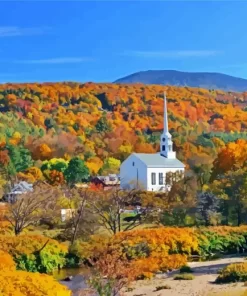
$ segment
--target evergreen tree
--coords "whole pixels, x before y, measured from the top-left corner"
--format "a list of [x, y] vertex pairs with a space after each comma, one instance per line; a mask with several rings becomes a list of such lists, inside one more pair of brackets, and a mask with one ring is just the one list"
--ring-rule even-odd
[[209, 192], [202, 192], [198, 194], [198, 198], [197, 211], [198, 213], [201, 217], [205, 225], [208, 226], [211, 224], [211, 217], [215, 216], [218, 214], [219, 206], [219, 200], [213, 193]]
[[76, 157], [71, 159], [66, 170], [65, 169], [64, 175], [67, 182], [67, 183], [71, 185], [76, 183], [88, 181], [90, 175], [88, 167], [85, 165], [84, 161], [79, 158], [80, 157]]
[[109, 124], [105, 115], [103, 115], [98, 121], [95, 127], [98, 132], [104, 132], [111, 131], [111, 126]]

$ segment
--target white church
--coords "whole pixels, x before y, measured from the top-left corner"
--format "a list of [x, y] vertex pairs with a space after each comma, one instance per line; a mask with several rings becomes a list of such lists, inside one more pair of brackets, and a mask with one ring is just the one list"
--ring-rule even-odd
[[164, 94], [164, 126], [160, 141], [160, 152], [155, 154], [145, 153], [133, 153], [121, 164], [120, 171], [120, 185], [122, 189], [140, 189], [148, 191], [157, 191], [164, 192], [170, 190], [173, 182], [182, 178], [183, 178], [184, 174], [185, 165], [176, 158], [176, 153], [173, 149], [172, 137], [168, 129], [168, 118], [167, 109], [166, 94]]

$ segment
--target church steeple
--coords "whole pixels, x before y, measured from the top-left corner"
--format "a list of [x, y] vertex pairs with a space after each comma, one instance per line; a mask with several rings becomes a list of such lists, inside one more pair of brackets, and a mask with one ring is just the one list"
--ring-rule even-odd
[[175, 159], [176, 157], [176, 152], [173, 151], [173, 146], [172, 137], [168, 129], [168, 118], [167, 107], [166, 94], [164, 91], [164, 123], [163, 132], [161, 136], [160, 143], [160, 154], [165, 157], [169, 159]]
[[166, 93], [165, 91], [164, 94], [164, 124], [163, 129], [164, 133], [169, 133], [168, 122], [167, 106]]

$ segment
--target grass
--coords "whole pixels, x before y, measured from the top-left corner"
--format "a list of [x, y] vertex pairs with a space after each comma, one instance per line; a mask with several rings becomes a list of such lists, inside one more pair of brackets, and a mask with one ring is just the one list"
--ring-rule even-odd
[[154, 292], [155, 292], [166, 289], [171, 289], [171, 287], [170, 286], [166, 284], [167, 285], [157, 286], [156, 288]]
[[192, 268], [186, 265], [182, 266], [180, 269], [180, 273], [193, 273], [193, 270], [191, 269]]
[[195, 278], [194, 275], [187, 273], [183, 273], [181, 274], [175, 275], [174, 280], [193, 280]]

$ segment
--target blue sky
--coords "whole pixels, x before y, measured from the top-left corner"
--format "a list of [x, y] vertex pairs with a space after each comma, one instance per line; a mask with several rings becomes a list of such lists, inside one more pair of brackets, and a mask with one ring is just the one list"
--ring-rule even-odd
[[184, 71], [195, 71], [220, 72], [240, 77], [247, 78], [247, 17], [247, 2], [242, 1], [122, 1], [109, 1], [0, 1], [1, 16], [0, 21], [0, 82], [76, 81], [111, 82], [119, 78], [139, 71], [161, 69], [172, 69]]

